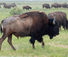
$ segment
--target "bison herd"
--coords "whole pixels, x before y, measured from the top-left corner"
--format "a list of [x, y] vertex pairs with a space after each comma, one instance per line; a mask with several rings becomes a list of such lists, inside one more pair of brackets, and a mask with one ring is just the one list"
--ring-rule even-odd
[[[68, 29], [68, 22], [67, 18], [66, 13], [60, 11], [52, 12], [47, 15], [45, 12], [41, 11], [30, 11], [19, 15], [15, 15], [7, 18], [1, 21], [0, 29], [1, 33], [3, 33], [2, 37], [0, 39], [0, 49], [1, 51], [1, 46], [4, 40], [8, 37], [8, 42], [14, 51], [15, 50], [16, 50], [12, 43], [12, 34], [16, 36], [17, 38], [20, 37], [30, 36], [31, 37], [30, 40], [29, 40], [32, 45], [33, 48], [35, 48], [35, 47], [34, 43], [35, 45], [35, 40], [39, 41], [37, 42], [42, 42], [42, 47], [44, 47], [44, 43], [43, 38], [44, 35], [48, 35], [50, 38], [51, 40], [54, 36], [59, 35], [59, 29], [61, 29], [61, 25], [62, 25], [64, 29]], [[59, 4], [55, 3], [56, 4], [52, 4], [50, 8], [49, 4], [43, 4], [43, 8], [49, 8], [49, 9], [53, 7], [57, 8], [60, 7]], [[5, 3], [4, 7], [7, 8], [5, 7], [10, 8], [11, 8], [11, 5], [12, 5], [12, 7], [16, 6], [17, 5], [13, 3], [13, 4], [10, 5], [6, 5]], [[33, 9], [29, 6], [23, 6], [23, 9], [28, 9], [26, 10]], [[68, 7], [68, 6], [65, 6], [64, 8]], [[65, 3], [64, 5], [66, 5]]]
[[[67, 3], [57, 4], [59, 3], [54, 3], [50, 5], [51, 4], [46, 3], [44, 4], [42, 4], [42, 8], [46, 8], [46, 9], [50, 8], [48, 9], [53, 8], [68, 8], [68, 4]], [[0, 3], [0, 9], [2, 4], [3, 6], [4, 4], [4, 8], [6, 8], [10, 9], [12, 7], [16, 7], [18, 6], [14, 3], [9, 4], [9, 5], [5, 3]], [[28, 6], [23, 6], [23, 9], [30, 10], [28, 9], [32, 9], [32, 7]]]
[[47, 3], [46, 3], [41, 6], [44, 8], [50, 8], [48, 9], [53, 8], [68, 8], [68, 4], [67, 3], [59, 4], [57, 3], [51, 4], [51, 6]]

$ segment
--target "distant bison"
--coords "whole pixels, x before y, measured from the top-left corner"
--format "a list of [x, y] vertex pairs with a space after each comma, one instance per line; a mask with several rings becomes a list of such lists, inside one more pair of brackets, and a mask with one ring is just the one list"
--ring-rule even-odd
[[2, 5], [6, 5], [6, 3], [2, 3]]
[[68, 8], [68, 4], [66, 3], [64, 3], [59, 5], [63, 8]]
[[29, 6], [23, 6], [23, 9], [30, 10], [28, 9], [33, 9]]
[[61, 6], [57, 3], [55, 3], [51, 5], [51, 9], [52, 7], [57, 8], [61, 8]]
[[67, 23], [67, 18], [66, 13], [59, 11], [56, 12], [53, 12], [48, 14], [49, 19], [50, 18], [54, 18], [55, 15], [57, 22], [58, 20], [59, 26], [60, 29], [61, 25], [62, 25], [65, 30], [67, 28], [66, 23], [67, 25], [66, 21]]
[[6, 5], [6, 3], [0, 3], [0, 5]]
[[13, 3], [12, 2], [11, 7], [17, 7], [15, 3]]
[[32, 12], [27, 12], [20, 15], [12, 16], [7, 18], [3, 20], [2, 20], [1, 24], [2, 22], [2, 30], [1, 30], [3, 33], [3, 35], [0, 39], [0, 50], [1, 48], [2, 43], [8, 36], [8, 42], [12, 48], [12, 49], [16, 50], [12, 44], [12, 34], [13, 34], [17, 37], [31, 36], [30, 41], [32, 44], [33, 48], [35, 48], [34, 44], [36, 39], [37, 41], [42, 42], [42, 48], [44, 46], [43, 37], [45, 35], [49, 35], [50, 39], [51, 39], [55, 36], [59, 34], [59, 29], [57, 21], [53, 18], [54, 19], [50, 18], [48, 20], [48, 16], [43, 12], [37, 11], [30, 11]]
[[50, 5], [48, 4], [43, 4], [42, 7], [45, 8], [49, 8], [50, 10]]
[[1, 5], [0, 7], [1, 9]]
[[4, 5], [4, 8], [6, 8], [10, 9], [11, 7], [11, 5]]

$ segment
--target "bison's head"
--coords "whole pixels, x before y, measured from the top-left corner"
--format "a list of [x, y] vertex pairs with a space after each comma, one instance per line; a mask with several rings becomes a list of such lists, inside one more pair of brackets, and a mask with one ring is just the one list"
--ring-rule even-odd
[[54, 17], [54, 19], [50, 18], [49, 21], [48, 27], [49, 25], [48, 30], [48, 34], [50, 37], [50, 39], [52, 39], [54, 35], [55, 36], [59, 34], [59, 28], [58, 23], [55, 19]]
[[32, 9], [30, 6], [29, 9]]

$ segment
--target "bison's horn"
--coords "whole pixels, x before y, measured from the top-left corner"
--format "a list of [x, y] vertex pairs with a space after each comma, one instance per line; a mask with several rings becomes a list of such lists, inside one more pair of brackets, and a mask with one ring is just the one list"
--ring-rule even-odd
[[55, 18], [54, 16], [53, 24], [55, 25]]

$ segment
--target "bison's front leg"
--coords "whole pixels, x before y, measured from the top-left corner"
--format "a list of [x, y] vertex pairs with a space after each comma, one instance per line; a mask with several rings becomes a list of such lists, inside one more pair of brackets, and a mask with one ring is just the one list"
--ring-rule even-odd
[[43, 37], [42, 40], [42, 47], [44, 47]]
[[8, 36], [8, 42], [14, 51], [15, 50], [16, 50], [12, 44], [12, 34]]
[[35, 49], [34, 42], [35, 44], [35, 39], [31, 37], [30, 41], [33, 46], [33, 49]]
[[43, 37], [42, 39], [42, 37], [38, 37], [37, 40], [38, 42], [42, 42], [42, 47], [44, 47]]

